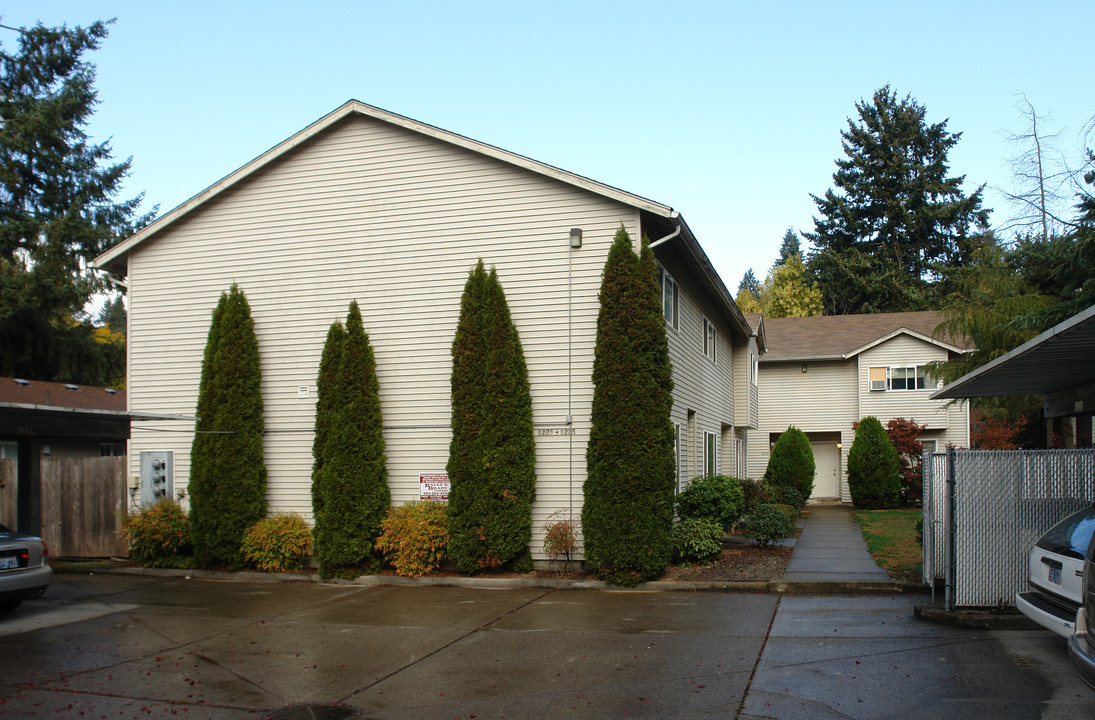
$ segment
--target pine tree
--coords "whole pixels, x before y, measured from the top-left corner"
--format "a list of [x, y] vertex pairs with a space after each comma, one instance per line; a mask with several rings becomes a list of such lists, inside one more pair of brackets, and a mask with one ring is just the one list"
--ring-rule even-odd
[[451, 485], [448, 512], [450, 537], [448, 551], [455, 563], [465, 572], [505, 565], [530, 568], [531, 509], [535, 496], [535, 448], [530, 387], [526, 365], [516, 325], [512, 321], [504, 293], [493, 266], [488, 273], [481, 259], [469, 274], [461, 301], [461, 311], [452, 347], [452, 435], [447, 469]]
[[594, 391], [582, 518], [587, 562], [595, 572], [610, 582], [630, 585], [657, 577], [670, 561], [675, 467], [673, 427], [670, 418], [673, 384], [664, 319], [659, 300], [656, 263], [644, 237], [641, 254], [637, 256], [627, 231], [621, 226], [609, 251], [602, 280], [593, 372]]
[[837, 160], [833, 180], [838, 192], [831, 189], [822, 197], [813, 196], [819, 210], [814, 232], [803, 234], [816, 247], [808, 263], [823, 292], [826, 314], [836, 314], [920, 310], [938, 306], [939, 296], [936, 279], [944, 269], [967, 263], [972, 250], [971, 229], [985, 227], [988, 213], [981, 208], [982, 187], [967, 197], [960, 188], [964, 177], [948, 177], [947, 154], [960, 139], [960, 134], [946, 132], [946, 121], [928, 126], [925, 108], [908, 95], [900, 101], [887, 85], [875, 93], [871, 102], [857, 102], [858, 123], [849, 118], [847, 130], [841, 133], [847, 158]]
[[763, 309], [766, 316], [778, 318], [791, 317], [807, 317], [823, 315], [822, 294], [815, 284], [809, 283], [806, 278], [806, 271], [799, 255], [796, 253], [785, 259], [782, 264], [774, 266], [766, 281], [763, 296], [767, 301]]
[[783, 237], [779, 252], [779, 257], [775, 263], [775, 267], [781, 267], [787, 263], [791, 258], [798, 256], [801, 260], [801, 249], [799, 239], [793, 228], [789, 227]]
[[266, 516], [266, 492], [267, 476], [263, 453], [264, 412], [261, 391], [261, 372], [258, 343], [249, 305], [243, 292], [234, 283], [229, 292], [223, 293], [213, 313], [203, 361], [196, 412], [198, 419], [192, 448], [189, 484], [191, 537], [197, 561], [204, 566], [238, 566], [242, 561], [240, 545], [247, 528]]
[[329, 348], [324, 348], [328, 367], [321, 362], [321, 373], [330, 371], [334, 354], [338, 355], [338, 376], [323, 381], [330, 393], [321, 392], [324, 418], [317, 417], [317, 434], [327, 434], [324, 446], [317, 456], [313, 485], [314, 501], [314, 553], [320, 564], [322, 577], [349, 577], [375, 569], [377, 561], [374, 549], [381, 522], [390, 504], [390, 493], [387, 483], [385, 444], [375, 359], [357, 302], [350, 302], [344, 336], [339, 343], [340, 332], [333, 328], [328, 335]]
[[125, 374], [124, 355], [109, 344], [95, 342], [93, 323], [80, 317], [82, 307], [104, 283], [87, 268], [88, 261], [152, 217], [135, 217], [141, 197], [119, 203], [115, 199], [130, 168], [129, 161], [112, 164], [110, 143], [89, 144], [85, 129], [97, 103], [94, 65], [84, 57], [98, 48], [107, 35], [107, 23], [96, 22], [86, 28], [51, 28], [40, 25], [18, 31], [18, 50], [13, 53], [0, 48], [0, 298], [0, 375], [101, 385]]

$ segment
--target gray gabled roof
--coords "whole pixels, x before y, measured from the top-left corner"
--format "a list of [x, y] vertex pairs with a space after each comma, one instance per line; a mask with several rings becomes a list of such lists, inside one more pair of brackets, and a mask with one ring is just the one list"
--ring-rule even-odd
[[940, 313], [933, 311], [822, 316], [793, 318], [764, 318], [767, 352], [762, 358], [763, 362], [847, 359], [899, 334], [906, 334], [955, 352], [962, 352], [972, 348], [971, 343], [946, 335], [938, 336], [936, 330], [943, 318]]

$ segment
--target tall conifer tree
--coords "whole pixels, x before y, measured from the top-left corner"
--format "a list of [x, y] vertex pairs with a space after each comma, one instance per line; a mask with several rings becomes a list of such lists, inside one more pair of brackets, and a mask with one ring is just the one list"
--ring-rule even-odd
[[335, 421], [337, 407], [335, 403], [342, 348], [346, 337], [346, 332], [342, 323], [337, 321], [331, 325], [323, 348], [317, 380], [317, 397], [315, 413], [315, 428], [313, 444], [313, 485], [312, 490], [313, 516], [318, 517], [323, 499], [323, 490], [319, 487], [320, 475], [319, 471], [323, 466], [324, 454], [332, 426]]
[[261, 391], [261, 371], [258, 343], [249, 305], [243, 292], [233, 283], [229, 292], [223, 293], [213, 313], [203, 361], [196, 412], [198, 419], [192, 447], [189, 483], [191, 537], [197, 561], [204, 566], [239, 565], [242, 561], [240, 545], [246, 529], [265, 516], [267, 475], [263, 453], [264, 412]]
[[673, 383], [655, 261], [644, 237], [641, 253], [636, 256], [628, 232], [621, 226], [609, 251], [602, 280], [593, 373], [594, 392], [582, 518], [587, 562], [599, 575], [612, 582], [631, 585], [659, 576], [670, 561], [675, 467], [673, 427], [670, 419]]
[[[325, 418], [317, 418], [317, 434], [326, 433], [326, 440], [318, 456], [313, 486], [314, 500], [314, 550], [324, 577], [349, 576], [375, 569], [377, 562], [374, 547], [382, 519], [390, 504], [390, 493], [387, 483], [385, 444], [375, 359], [357, 302], [349, 305], [344, 337], [339, 343], [337, 329], [329, 332], [330, 354], [338, 353], [338, 374], [330, 384], [329, 401], [320, 393]], [[326, 351], [328, 361], [327, 371], [334, 362]]]
[[481, 259], [468, 276], [461, 302], [461, 312], [453, 343], [451, 442], [447, 469], [451, 484], [448, 510], [450, 531], [449, 554], [464, 572], [503, 565], [526, 567], [531, 565], [528, 546], [531, 536], [531, 509], [535, 496], [535, 449], [530, 388], [525, 360], [516, 325], [512, 321], [503, 288], [493, 267], [488, 273]]

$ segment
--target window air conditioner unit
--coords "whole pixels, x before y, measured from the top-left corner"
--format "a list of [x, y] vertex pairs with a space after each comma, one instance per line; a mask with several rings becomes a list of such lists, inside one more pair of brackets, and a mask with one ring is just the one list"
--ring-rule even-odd
[[870, 391], [883, 391], [887, 389], [887, 381], [883, 379], [884, 380], [872, 380], [870, 383]]

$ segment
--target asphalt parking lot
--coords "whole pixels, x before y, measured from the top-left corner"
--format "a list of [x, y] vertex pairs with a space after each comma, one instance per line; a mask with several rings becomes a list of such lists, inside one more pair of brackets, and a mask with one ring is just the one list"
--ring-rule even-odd
[[263, 718], [282, 708], [302, 704], [343, 703], [359, 709], [366, 718], [907, 718], [1078, 718], [1095, 716], [1095, 694], [1072, 675], [1063, 640], [1045, 631], [978, 631], [935, 625], [912, 617], [919, 596], [804, 596], [706, 592], [649, 592], [532, 588], [484, 589], [471, 587], [331, 585], [68, 573], [56, 575], [48, 594], [0, 621], [0, 717], [149, 718]]

